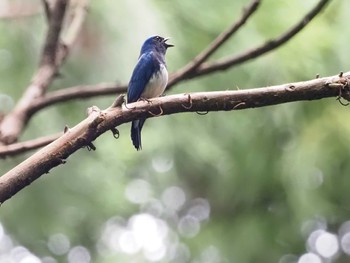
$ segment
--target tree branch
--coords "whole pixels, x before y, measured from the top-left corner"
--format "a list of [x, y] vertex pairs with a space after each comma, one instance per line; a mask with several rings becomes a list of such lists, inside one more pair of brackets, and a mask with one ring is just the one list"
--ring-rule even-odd
[[[84, 98], [102, 95], [123, 93], [128, 85], [100, 84], [93, 86], [82, 86], [64, 89], [60, 91], [45, 95], [47, 88], [52, 81], [58, 69], [67, 56], [83, 22], [86, 12], [87, 0], [79, 0], [74, 17], [67, 31], [66, 38], [59, 46], [55, 65], [40, 67], [33, 79], [32, 83], [27, 90], [12, 112], [11, 112], [0, 121], [0, 143], [9, 144], [15, 142], [23, 129], [33, 114], [43, 108], [52, 105], [56, 103], [78, 98]], [[206, 60], [231, 37], [248, 20], [258, 7], [260, 0], [253, 0], [250, 4], [244, 11], [241, 17], [226, 30], [222, 33], [204, 50], [200, 53], [189, 63], [179, 70], [171, 74], [167, 89], [184, 80], [194, 78], [220, 70], [224, 70], [262, 55], [284, 44], [304, 28], [308, 23], [312, 19], [317, 15], [330, 0], [320, 0], [318, 4], [296, 25], [276, 39], [267, 42], [261, 46], [238, 55], [210, 63], [202, 63]], [[53, 16], [53, 10], [49, 16]]]
[[183, 80], [183, 78], [190, 79], [216, 72], [216, 71], [225, 70], [239, 64], [241, 64], [252, 59], [262, 56], [264, 54], [276, 49], [286, 43], [308, 25], [311, 20], [316, 17], [331, 0], [320, 0], [317, 5], [304, 16], [297, 24], [281, 35], [275, 39], [272, 39], [260, 46], [247, 51], [240, 54], [231, 56], [214, 62], [201, 64], [196, 70], [192, 71], [185, 75], [182, 75], [181, 70], [174, 73], [170, 82], [168, 86], [176, 84], [180, 79]]
[[0, 146], [0, 159], [5, 158], [9, 156], [13, 156], [18, 154], [28, 152], [26, 151], [34, 150], [47, 145], [55, 140], [63, 134], [62, 132], [59, 133], [42, 137], [27, 141], [23, 142], [14, 143], [9, 145], [4, 145]]
[[347, 100], [350, 100], [350, 72], [336, 76], [302, 82], [292, 83], [276, 86], [244, 90], [211, 92], [202, 92], [190, 94], [181, 94], [168, 96], [152, 99], [151, 103], [144, 101], [128, 104], [128, 107], [121, 107], [117, 105], [102, 111], [92, 110], [87, 118], [74, 127], [65, 132], [62, 136], [33, 155], [2, 176], [0, 178], [0, 202], [2, 203], [44, 174], [49, 172], [53, 168], [64, 163], [67, 158], [77, 150], [86, 146], [90, 146], [95, 139], [102, 134], [124, 123], [141, 118], [148, 118], [161, 116], [183, 112], [191, 112], [228, 111], [241, 109], [261, 107], [295, 101], [309, 100], [313, 100], [330, 97], [341, 96]]
[[56, 0], [54, 8], [53, 6], [53, 11], [48, 20], [49, 24], [49, 28], [48, 32], [46, 36], [46, 40], [42, 52], [40, 66], [49, 65], [53, 68], [55, 66], [57, 54], [57, 50], [59, 46], [59, 39], [62, 26], [68, 3], [68, 0]]
[[47, 0], [41, 0], [44, 10], [45, 16], [47, 20], [48, 24], [51, 18], [51, 13], [50, 6]]
[[127, 85], [120, 85], [112, 83], [101, 83], [94, 85], [81, 85], [59, 90], [48, 93], [46, 96], [36, 99], [32, 104], [30, 109], [30, 113], [33, 114], [38, 111], [45, 107], [50, 106], [56, 103], [65, 102], [69, 100], [94, 97], [106, 95], [126, 93], [127, 89]]
[[[230, 38], [240, 29], [257, 9], [261, 1], [259, 0], [252, 0], [248, 7], [245, 8], [240, 18], [235, 22], [226, 30], [224, 31], [210, 44], [191, 61], [186, 65], [178, 71], [175, 74], [178, 80], [183, 78], [192, 72], [196, 69], [205, 61], [217, 50]], [[175, 84], [175, 80], [174, 78], [169, 82], [173, 85]]]
[[31, 105], [36, 99], [41, 97], [45, 94], [48, 87], [52, 82], [57, 73], [59, 68], [63, 63], [68, 55], [72, 45], [85, 16], [86, 10], [87, 0], [80, 0], [76, 8], [81, 11], [76, 11], [76, 15], [72, 21], [67, 31], [67, 39], [62, 41], [62, 43], [58, 43], [59, 39], [58, 38], [66, 9], [67, 1], [69, 0], [57, 0], [55, 6], [51, 11], [51, 15], [48, 32], [42, 54], [41, 62], [37, 71], [34, 75], [30, 84], [12, 111], [3, 118], [0, 124], [0, 142], [6, 144], [10, 144], [16, 141], [21, 132], [31, 117]]
[[[81, 85], [63, 89], [49, 93], [45, 96], [38, 98], [32, 102], [30, 109], [28, 109], [31, 115], [45, 107], [75, 99], [86, 98], [105, 95], [120, 94], [126, 92], [127, 88], [126, 84], [121, 85], [113, 83], [100, 83], [102, 84], [90, 85]], [[167, 89], [184, 80], [184, 76], [188, 74], [198, 66], [198, 62], [202, 62], [210, 56], [215, 51], [231, 36], [239, 29], [256, 10], [260, 2], [255, 0], [254, 0], [245, 10], [241, 18], [237, 21], [227, 30], [221, 34], [204, 50], [185, 66], [179, 70], [171, 74], [169, 83]], [[232, 66], [246, 61], [255, 58], [265, 53], [256, 54], [256, 50], [263, 50], [267, 53], [266, 46], [270, 43], [276, 43], [282, 44], [279, 39], [283, 39], [287, 41], [298, 32], [294, 32], [296, 27], [294, 27], [275, 40], [271, 40], [259, 48], [247, 52], [237, 57], [242, 61], [239, 62], [233, 61]], [[299, 24], [312, 14], [313, 14], [313, 18], [329, 0], [323, 0], [307, 15], [297, 24]], [[198, 72], [195, 70], [189, 78], [195, 78]], [[293, 30], [294, 35], [290, 35]], [[285, 38], [289, 35], [289, 39]], [[203, 73], [199, 73], [200, 76]]]

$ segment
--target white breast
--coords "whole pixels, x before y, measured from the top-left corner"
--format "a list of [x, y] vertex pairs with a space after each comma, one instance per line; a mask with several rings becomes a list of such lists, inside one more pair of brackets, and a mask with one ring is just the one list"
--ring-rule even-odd
[[164, 64], [161, 64], [158, 73], [154, 74], [151, 78], [145, 89], [141, 95], [141, 98], [149, 99], [150, 98], [158, 97], [163, 94], [164, 91], [168, 81], [168, 73], [166, 68]]

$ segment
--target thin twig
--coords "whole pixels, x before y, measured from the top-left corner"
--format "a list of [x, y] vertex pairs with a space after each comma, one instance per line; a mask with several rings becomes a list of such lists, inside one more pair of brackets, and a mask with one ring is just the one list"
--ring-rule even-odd
[[43, 108], [49, 106], [51, 106], [57, 103], [64, 102], [75, 99], [87, 98], [106, 95], [115, 94], [115, 95], [127, 92], [127, 85], [120, 85], [112, 83], [102, 83], [94, 85], [81, 85], [63, 89], [51, 92], [46, 95], [46, 96], [39, 98], [33, 102], [31, 106], [30, 113], [33, 114]]
[[297, 24], [281, 35], [278, 38], [270, 40], [266, 42], [260, 46], [247, 51], [240, 54], [231, 56], [214, 62], [208, 63], [203, 63], [193, 71], [183, 74], [183, 69], [181, 69], [171, 75], [168, 87], [169, 88], [172, 86], [185, 79], [190, 79], [215, 72], [221, 70], [225, 70], [232, 67], [243, 63], [247, 61], [261, 56], [266, 53], [271, 51], [279, 47], [287, 42], [303, 29], [311, 20], [319, 14], [322, 10], [331, 0], [320, 0], [317, 5], [300, 20]]
[[48, 24], [51, 18], [51, 10], [49, 4], [47, 0], [41, 0], [44, 10], [45, 16], [47, 20]]
[[287, 42], [308, 25], [310, 21], [318, 15], [322, 10], [331, 0], [322, 0], [308, 13], [294, 26], [284, 33], [278, 37], [274, 39], [268, 41], [264, 44], [260, 46], [247, 51], [241, 54], [236, 55], [228, 57], [224, 59], [209, 63], [204, 63], [199, 67], [191, 74], [186, 76], [188, 79], [212, 73], [221, 70], [225, 70], [231, 67], [261, 56], [266, 53], [271, 51], [279, 47]]
[[[211, 44], [210, 44], [191, 61], [185, 66], [176, 73], [177, 79], [179, 79], [195, 70], [199, 66], [205, 61], [219, 48], [230, 38], [240, 29], [257, 9], [261, 1], [259, 0], [252, 0], [248, 7], [244, 8], [243, 12], [240, 18], [236, 21], [226, 30], [219, 34], [217, 38], [213, 40]], [[174, 84], [174, 78], [170, 84]]]
[[[92, 129], [88, 130], [94, 134], [89, 133], [88, 140], [84, 137], [87, 128], [94, 120], [85, 121], [68, 130], [70, 135], [61, 141], [59, 145], [56, 145], [56, 149], [60, 149], [59, 153], [67, 157], [81, 146], [85, 146], [87, 144], [76, 144], [80, 141], [85, 142], [90, 142], [103, 133], [129, 121], [140, 118], [148, 118], [156, 116], [151, 112], [157, 112], [161, 108], [162, 112], [162, 116], [175, 113], [189, 112], [227, 111], [260, 107], [295, 101], [312, 100], [316, 100], [329, 97], [338, 97], [340, 88], [342, 92], [341, 96], [346, 100], [350, 100], [349, 94], [350, 72], [346, 72], [342, 77], [338, 75], [324, 78], [320, 78], [307, 81], [260, 88], [230, 91], [204, 92], [188, 94], [189, 93], [161, 97], [150, 100], [153, 103], [143, 102], [138, 102], [134, 103], [128, 107], [111, 107], [102, 112], [101, 119], [98, 119], [98, 125]], [[4, 148], [0, 147], [0, 157], [10, 156], [37, 148], [37, 144], [32, 141], [23, 142], [27, 147], [15, 152], [8, 151]], [[1, 192], [6, 190], [1, 187], [2, 177], [0, 177], [0, 202], [3, 201]], [[98, 109], [90, 113], [88, 117], [99, 115]], [[45, 156], [56, 156], [49, 150], [45, 150]], [[14, 145], [14, 148], [20, 148], [21, 143]], [[79, 140], [76, 136], [81, 136], [84, 138]], [[27, 168], [26, 173], [33, 173]], [[11, 172], [14, 174], [17, 169]]]
[[81, 29], [86, 17], [88, 8], [89, 0], [78, 0], [80, 1], [75, 1], [74, 9], [72, 14], [70, 23], [65, 33], [62, 37], [62, 44], [57, 56], [58, 56], [58, 60], [62, 63], [64, 62], [73, 46], [81, 30]]
[[17, 154], [28, 152], [26, 151], [34, 150], [47, 145], [55, 140], [60, 137], [63, 133], [61, 132], [56, 134], [46, 136], [23, 142], [15, 143], [10, 145], [6, 145], [0, 146], [0, 159], [3, 158], [10, 156], [19, 155]]

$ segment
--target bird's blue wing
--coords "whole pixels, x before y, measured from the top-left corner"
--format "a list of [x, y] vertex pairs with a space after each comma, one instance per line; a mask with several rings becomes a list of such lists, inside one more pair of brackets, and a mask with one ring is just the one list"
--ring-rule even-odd
[[129, 103], [134, 102], [140, 99], [141, 95], [150, 79], [151, 79], [152, 75], [159, 70], [159, 65], [156, 60], [152, 53], [147, 53], [141, 55], [137, 64], [133, 72], [131, 79], [129, 83], [127, 94], [127, 102]]

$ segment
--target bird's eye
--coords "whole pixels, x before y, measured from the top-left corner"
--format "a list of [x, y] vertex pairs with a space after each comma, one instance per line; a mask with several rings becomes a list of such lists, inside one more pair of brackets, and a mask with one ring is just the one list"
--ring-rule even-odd
[[155, 38], [156, 41], [161, 41], [163, 39], [161, 37], [157, 36]]

